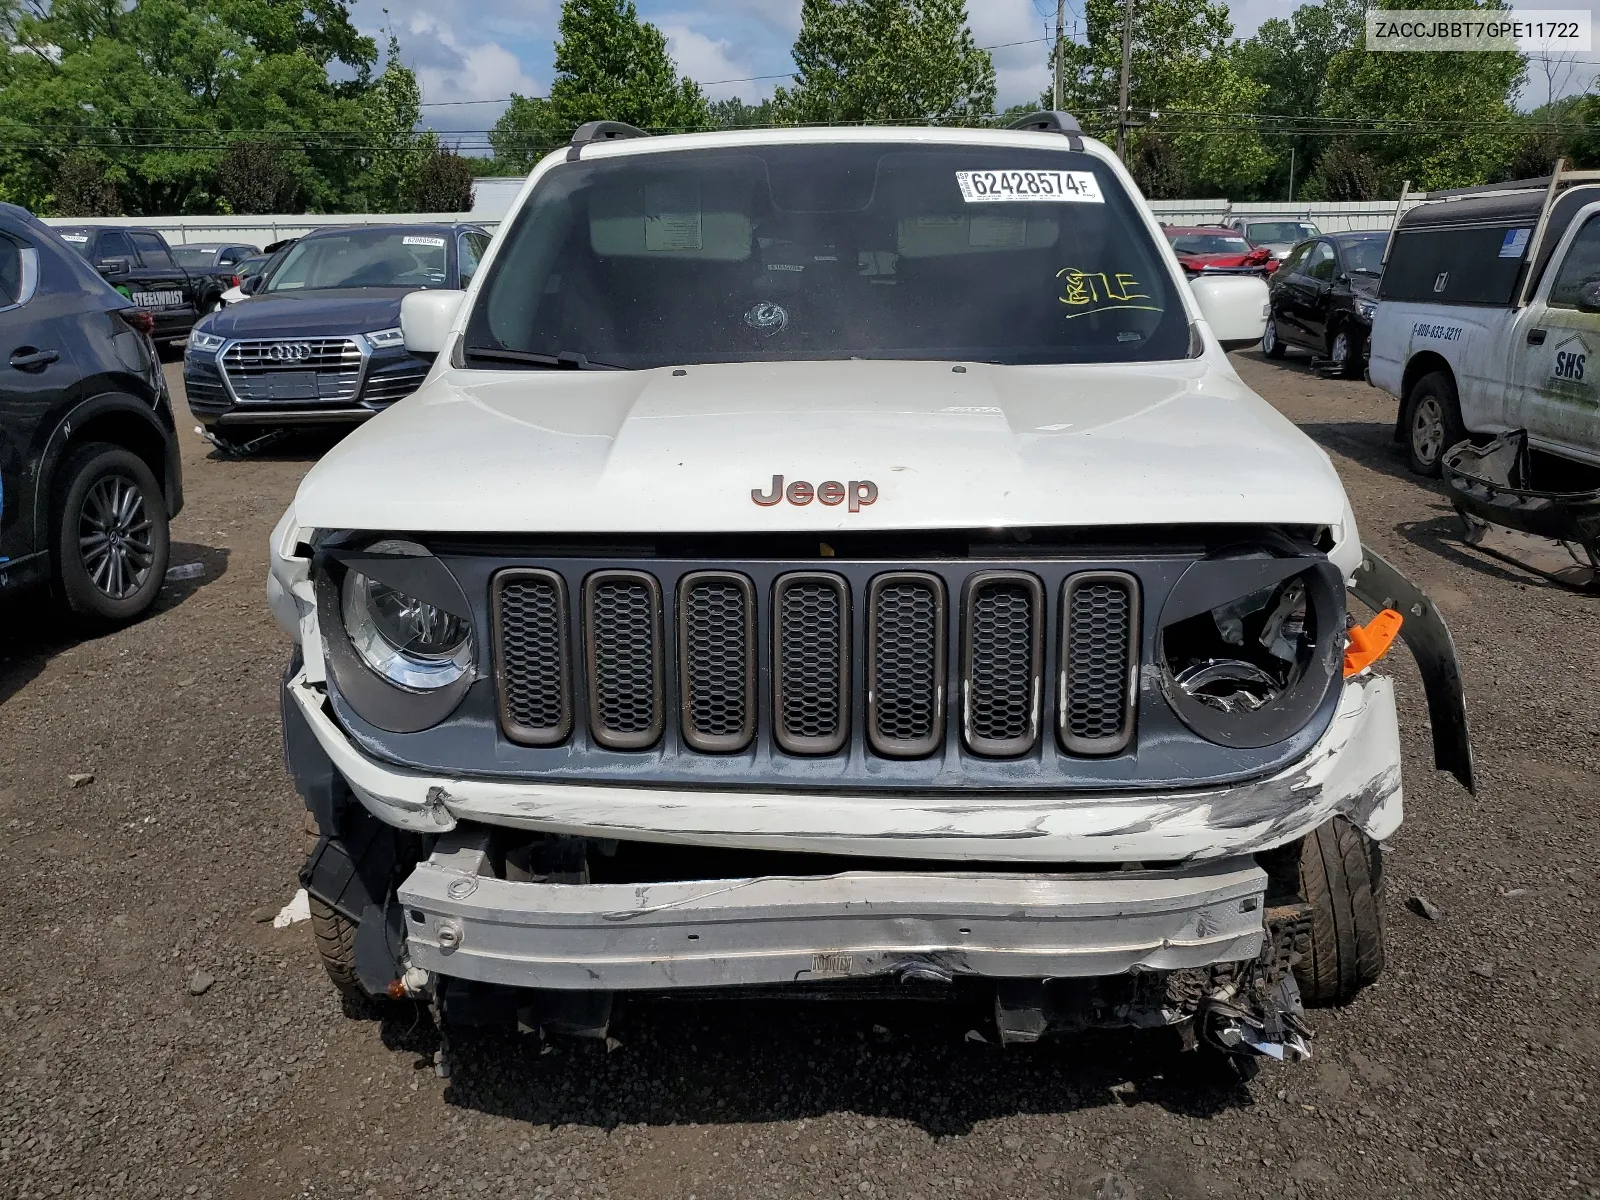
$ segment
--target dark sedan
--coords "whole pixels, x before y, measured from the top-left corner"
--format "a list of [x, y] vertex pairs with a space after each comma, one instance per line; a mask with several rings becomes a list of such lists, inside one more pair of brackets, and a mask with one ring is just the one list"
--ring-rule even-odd
[[489, 242], [489, 234], [478, 226], [450, 224], [381, 226], [324, 230], [308, 234], [278, 256], [265, 272], [243, 283], [250, 303], [233, 304], [201, 321], [189, 341], [184, 370], [189, 407], [213, 441], [228, 448], [274, 429], [311, 423], [359, 423], [417, 389], [432, 364], [407, 352], [399, 326], [400, 299], [415, 289], [465, 289]]
[[1289, 346], [1306, 349], [1325, 361], [1328, 368], [1347, 378], [1359, 378], [1363, 372], [1388, 233], [1364, 231], [1323, 235], [1297, 244], [1272, 277], [1269, 290], [1269, 317], [1262, 341], [1262, 350], [1269, 358], [1281, 358]]

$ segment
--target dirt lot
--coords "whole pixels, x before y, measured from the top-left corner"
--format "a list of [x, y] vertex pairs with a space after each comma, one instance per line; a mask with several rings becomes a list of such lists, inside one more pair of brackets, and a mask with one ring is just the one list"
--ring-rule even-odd
[[[1432, 770], [1419, 685], [1403, 664], [1408, 819], [1389, 855], [1390, 968], [1382, 982], [1345, 1011], [1315, 1013], [1316, 1061], [1267, 1071], [1246, 1087], [1200, 1070], [1163, 1037], [1100, 1037], [1007, 1052], [963, 1037], [975, 1021], [961, 1012], [853, 1005], [630, 1007], [615, 1029], [620, 1048], [485, 1036], [459, 1039], [455, 1076], [443, 1081], [428, 1067], [436, 1041], [425, 1018], [347, 1019], [315, 960], [308, 928], [259, 922], [290, 898], [300, 860], [300, 805], [281, 767], [276, 686], [289, 647], [264, 607], [266, 537], [313, 455], [217, 462], [196, 435], [185, 436], [189, 506], [175, 526], [173, 563], [203, 563], [201, 579], [169, 586], [155, 616], [115, 636], [80, 641], [35, 602], [0, 609], [0, 898], [11, 917], [0, 995], [0, 1195], [45, 1197], [500, 1196], [629, 1198], [868, 1197], [1600, 1197], [1600, 986], [1594, 846], [1600, 843], [1600, 718], [1592, 693], [1600, 640], [1596, 601], [1556, 591], [1462, 548], [1438, 492], [1408, 475], [1392, 442], [1393, 403], [1363, 384], [1331, 382], [1252, 353], [1236, 357], [1243, 376], [1328, 449], [1347, 483], [1365, 538], [1430, 589], [1452, 622], [1465, 664], [1482, 785], [1476, 801]], [[1407, 911], [1418, 894], [1439, 908], [1436, 922]]]

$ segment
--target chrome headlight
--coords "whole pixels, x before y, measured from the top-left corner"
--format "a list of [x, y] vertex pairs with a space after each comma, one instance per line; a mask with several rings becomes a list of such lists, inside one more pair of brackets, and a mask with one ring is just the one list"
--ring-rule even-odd
[[1283, 556], [1262, 549], [1196, 562], [1177, 583], [1162, 613], [1161, 662], [1164, 694], [1175, 711], [1194, 732], [1215, 743], [1242, 747], [1264, 747], [1287, 739], [1309, 723], [1340, 676], [1345, 601], [1338, 569], [1320, 557]]
[[1377, 307], [1377, 301], [1366, 299], [1357, 299], [1356, 304], [1356, 308], [1360, 316], [1370, 322]]
[[208, 353], [213, 353], [222, 347], [226, 339], [218, 335], [205, 332], [191, 332], [188, 338], [186, 353], [190, 351]]
[[[389, 682], [409, 690], [424, 691], [447, 686], [461, 679], [471, 667], [473, 648], [470, 623], [463, 618], [351, 568], [342, 584], [342, 616], [351, 644], [366, 665]], [[428, 557], [428, 551], [412, 542], [382, 541], [366, 549], [368, 554]]]
[[388, 538], [357, 550], [329, 549], [324, 556], [317, 578], [318, 616], [331, 675], [341, 697], [358, 716], [378, 728], [393, 732], [416, 732], [441, 722], [459, 705], [475, 679], [477, 644], [469, 603], [451, 571], [421, 544]]
[[370, 332], [363, 335], [371, 346], [375, 348], [392, 348], [404, 345], [404, 333], [398, 326], [378, 331]]

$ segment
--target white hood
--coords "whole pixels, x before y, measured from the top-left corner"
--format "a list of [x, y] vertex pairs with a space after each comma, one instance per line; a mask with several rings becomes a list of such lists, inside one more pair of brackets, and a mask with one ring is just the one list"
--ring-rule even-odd
[[[440, 371], [418, 392], [356, 431], [317, 463], [299, 488], [292, 519], [302, 528], [459, 532], [622, 533], [1266, 523], [1338, 525], [1349, 519], [1342, 487], [1325, 453], [1231, 373], [1203, 359], [1173, 364], [1012, 367], [873, 361], [718, 365], [644, 371]], [[757, 504], [751, 491], [768, 492], [775, 475], [810, 483], [872, 481], [877, 499], [853, 513], [847, 504]]]

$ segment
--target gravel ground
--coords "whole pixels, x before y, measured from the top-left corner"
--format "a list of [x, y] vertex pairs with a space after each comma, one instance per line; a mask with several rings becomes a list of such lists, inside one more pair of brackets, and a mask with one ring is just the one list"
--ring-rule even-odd
[[[617, 1047], [479, 1035], [454, 1039], [454, 1077], [435, 1077], [432, 1026], [409, 1011], [380, 1020], [347, 1018], [316, 963], [307, 926], [263, 923], [292, 893], [301, 850], [299, 803], [281, 767], [276, 687], [289, 648], [263, 604], [266, 536], [319, 446], [244, 462], [215, 461], [197, 436], [184, 436], [189, 506], [175, 526], [173, 563], [203, 563], [203, 577], [169, 587], [155, 616], [112, 636], [82, 641], [35, 601], [0, 609], [0, 899], [11, 916], [10, 971], [0, 981], [0, 1195], [33, 1197], [518, 1196], [571, 1198], [932, 1197], [1600, 1197], [1600, 953], [1595, 949], [1600, 729], [1590, 674], [1600, 652], [1594, 600], [1555, 590], [1461, 546], [1438, 490], [1409, 476], [1391, 439], [1393, 403], [1365, 385], [1316, 378], [1297, 357], [1272, 365], [1253, 353], [1235, 356], [1244, 377], [1327, 448], [1345, 479], [1365, 537], [1431, 591], [1455, 627], [1472, 705], [1482, 790], [1475, 800], [1432, 770], [1420, 689], [1407, 661], [1401, 667], [1408, 820], [1390, 848], [1389, 973], [1347, 1010], [1315, 1013], [1316, 1060], [1230, 1083], [1159, 1035], [1095, 1037], [1009, 1051], [965, 1039], [973, 1015], [906, 1005], [635, 1005], [620, 1014]], [[1437, 921], [1407, 911], [1414, 895], [1437, 907]]]

